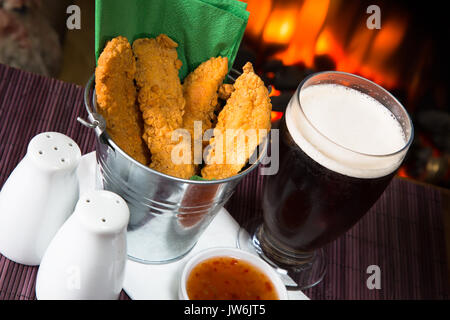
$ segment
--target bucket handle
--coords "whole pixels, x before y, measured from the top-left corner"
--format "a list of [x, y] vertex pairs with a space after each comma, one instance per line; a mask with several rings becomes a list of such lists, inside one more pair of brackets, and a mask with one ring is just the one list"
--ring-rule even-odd
[[[106, 122], [103, 117], [99, 114], [93, 111], [90, 99], [90, 92], [93, 87], [95, 79], [95, 75], [92, 75], [88, 81], [86, 85], [87, 90], [84, 91], [84, 103], [86, 110], [88, 114], [88, 121], [80, 117], [77, 117], [77, 121], [86, 127], [90, 129], [94, 129], [96, 133], [99, 137], [103, 134], [106, 128]], [[95, 100], [95, 90], [92, 99], [94, 103]]]

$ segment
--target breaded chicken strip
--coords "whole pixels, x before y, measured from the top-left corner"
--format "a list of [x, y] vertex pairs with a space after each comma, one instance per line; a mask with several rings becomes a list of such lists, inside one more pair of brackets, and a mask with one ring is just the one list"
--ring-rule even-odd
[[95, 73], [95, 85], [98, 108], [98, 112], [105, 118], [107, 127], [107, 132], [115, 143], [124, 151], [133, 158], [145, 165], [148, 165], [150, 158], [148, 149], [142, 138], [143, 130], [143, 122], [141, 113], [136, 103], [136, 90], [134, 84], [134, 78], [136, 70], [135, 60], [129, 43], [126, 38], [120, 36], [108, 42], [98, 60], [98, 64]]
[[[143, 137], [151, 151], [151, 162], [150, 167], [165, 174], [187, 179], [194, 175], [194, 166], [190, 164], [177, 164], [172, 161], [172, 151], [179, 141], [172, 141], [172, 132], [182, 126], [185, 102], [178, 72], [181, 67], [181, 62], [178, 58], [176, 48], [178, 44], [162, 33], [155, 39], [144, 38], [136, 40], [133, 44], [133, 49], [136, 59], [136, 83], [139, 90], [138, 95], [139, 106], [143, 114], [144, 124], [144, 132]], [[190, 156], [181, 150], [178, 154], [182, 157]], [[186, 150], [190, 151], [190, 141]]]
[[231, 84], [223, 84], [219, 87], [218, 94], [219, 98], [223, 100], [228, 100], [234, 90], [234, 86]]
[[[197, 158], [201, 163], [202, 157], [202, 139], [204, 132], [212, 127], [212, 122], [215, 116], [214, 112], [218, 102], [218, 90], [224, 79], [228, 71], [228, 58], [218, 57], [209, 59], [201, 64], [192, 72], [186, 78], [183, 85], [183, 92], [186, 103], [185, 110], [183, 117], [183, 127], [189, 131], [191, 136], [198, 141], [196, 150], [198, 151]], [[197, 135], [194, 137], [194, 125], [197, 120], [201, 125], [201, 130], [196, 130]], [[194, 160], [194, 148], [192, 154], [192, 160]]]
[[233, 91], [224, 108], [220, 113], [218, 117], [218, 123], [214, 130], [214, 136], [210, 141], [210, 148], [207, 159], [207, 164], [202, 170], [202, 177], [206, 179], [222, 179], [227, 178], [239, 173], [255, 150], [265, 137], [271, 127], [271, 104], [268, 91], [261, 79], [255, 74], [251, 63], [247, 63], [243, 68], [244, 72], [235, 82]]

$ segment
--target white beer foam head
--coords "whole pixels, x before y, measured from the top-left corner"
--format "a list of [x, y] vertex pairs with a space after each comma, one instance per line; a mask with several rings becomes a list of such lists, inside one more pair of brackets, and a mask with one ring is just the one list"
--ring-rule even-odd
[[291, 99], [286, 111], [286, 125], [292, 137], [299, 147], [311, 158], [326, 168], [348, 176], [360, 178], [373, 178], [385, 176], [396, 170], [405, 156], [407, 148], [404, 148], [407, 143], [403, 129], [393, 114], [382, 104], [370, 96], [351, 88], [335, 84], [318, 84], [304, 88]]

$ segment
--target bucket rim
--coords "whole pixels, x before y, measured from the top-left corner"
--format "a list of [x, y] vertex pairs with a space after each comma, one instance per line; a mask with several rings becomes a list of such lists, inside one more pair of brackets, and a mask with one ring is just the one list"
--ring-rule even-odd
[[[107, 142], [108, 146], [112, 148], [114, 152], [118, 152], [125, 158], [145, 171], [176, 182], [195, 185], [210, 185], [223, 184], [242, 179], [256, 168], [257, 168], [266, 154], [270, 135], [270, 130], [261, 143], [256, 148], [250, 159], [259, 149], [261, 151], [255, 162], [249, 166], [249, 162], [244, 166], [245, 170], [242, 170], [237, 174], [227, 178], [214, 180], [194, 180], [175, 177], [155, 170], [139, 162], [130, 156], [119, 147], [110, 137], [106, 130], [106, 121], [100, 114], [96, 113], [96, 109], [95, 78], [95, 74], [94, 72], [85, 86], [84, 93], [84, 104], [90, 120], [92, 124], [90, 128], [95, 129], [96, 136], [101, 144], [103, 139]], [[105, 124], [103, 128], [98, 126], [98, 122]], [[229, 72], [240, 73], [233, 69]], [[235, 80], [232, 76], [227, 76], [233, 81]], [[92, 102], [90, 98], [92, 91]]]

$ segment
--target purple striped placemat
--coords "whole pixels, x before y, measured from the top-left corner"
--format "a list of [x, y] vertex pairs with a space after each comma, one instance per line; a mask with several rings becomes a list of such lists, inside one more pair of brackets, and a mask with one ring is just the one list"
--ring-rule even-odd
[[[415, 184], [399, 178], [395, 178], [379, 200], [363, 218], [352, 229], [325, 248], [327, 259], [327, 273], [324, 279], [319, 285], [303, 292], [312, 299], [450, 299], [449, 276], [447, 265], [442, 214], [441, 193], [436, 189]], [[262, 214], [260, 194], [264, 178], [254, 172], [238, 186], [235, 194], [226, 207], [240, 224]], [[373, 272], [367, 274], [367, 268], [373, 264], [380, 268], [380, 289], [368, 290], [367, 281]]]
[[[327, 275], [321, 284], [305, 292], [311, 299], [449, 299], [448, 279], [442, 218], [442, 205], [439, 192], [433, 188], [421, 186], [396, 178], [382, 197], [366, 216], [353, 228], [339, 239], [327, 247], [328, 267]], [[86, 116], [83, 104], [83, 88], [70, 84], [24, 72], [0, 65], [0, 187], [4, 183], [11, 172], [25, 154], [28, 141], [38, 133], [46, 131], [57, 131], [72, 137], [79, 145], [84, 154], [94, 149], [94, 133], [76, 122], [76, 116]], [[17, 264], [0, 255], [0, 299], [35, 299], [35, 279], [38, 267], [30, 267]], [[235, 194], [226, 207], [239, 223], [261, 214], [260, 197], [263, 178], [254, 171], [238, 187]], [[369, 265], [379, 265], [381, 272], [381, 289], [369, 290], [365, 284], [369, 275], [366, 271]], [[127, 299], [126, 293], [122, 292], [121, 299]]]
[[[95, 136], [92, 131], [79, 124], [76, 120], [77, 116], [87, 118], [83, 103], [83, 88], [81, 87], [0, 65], [0, 187], [5, 182], [11, 172], [26, 153], [28, 142], [38, 133], [49, 131], [55, 131], [63, 133], [69, 136], [77, 142], [81, 149], [83, 154], [93, 151], [95, 144]], [[0, 299], [35, 299], [35, 280], [37, 272], [37, 267], [24, 266], [10, 261], [0, 254]], [[121, 299], [127, 299], [126, 293], [122, 292]]]

